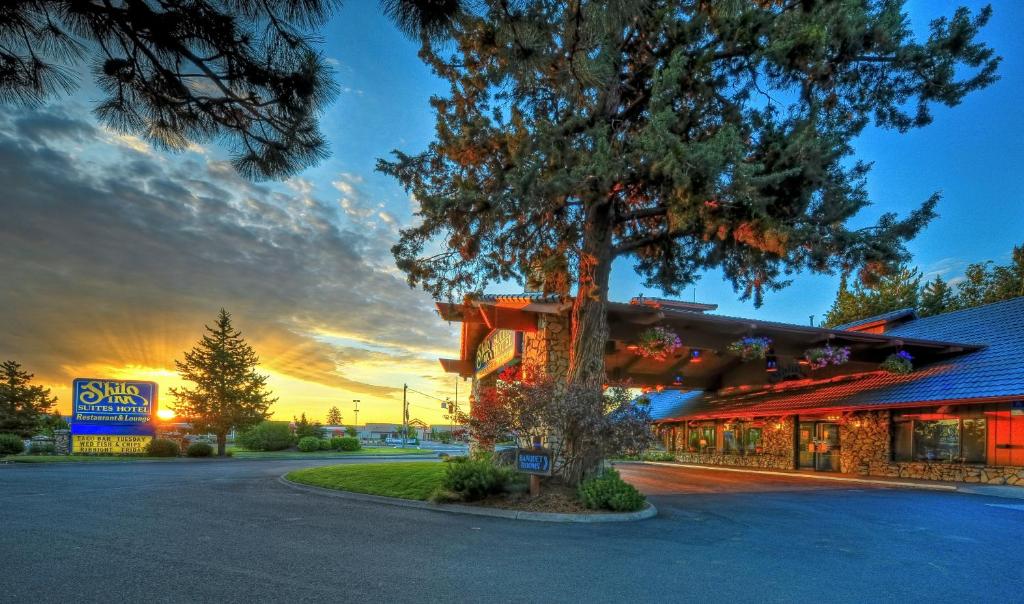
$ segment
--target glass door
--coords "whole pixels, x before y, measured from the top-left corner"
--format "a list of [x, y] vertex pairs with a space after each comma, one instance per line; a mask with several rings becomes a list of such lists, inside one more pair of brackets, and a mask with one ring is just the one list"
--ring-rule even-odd
[[815, 452], [816, 448], [815, 439], [816, 432], [814, 422], [799, 422], [799, 468], [815, 469]]
[[831, 422], [799, 422], [799, 468], [838, 472], [840, 470], [839, 455], [840, 442], [838, 424]]
[[840, 443], [839, 436], [839, 428], [838, 424], [829, 422], [822, 422], [817, 424], [815, 463], [815, 470], [820, 471], [829, 471], [836, 472], [840, 471], [839, 454]]

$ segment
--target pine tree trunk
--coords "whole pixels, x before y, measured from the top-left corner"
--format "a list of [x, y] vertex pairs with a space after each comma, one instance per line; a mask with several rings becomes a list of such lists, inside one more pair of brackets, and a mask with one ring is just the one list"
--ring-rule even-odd
[[226, 433], [216, 433], [217, 441], [217, 454], [222, 457], [226, 455]]
[[[609, 333], [607, 318], [608, 288], [612, 258], [610, 205], [598, 204], [590, 209], [584, 233], [582, 254], [580, 259], [578, 287], [572, 310], [570, 354], [567, 383], [578, 388], [592, 389], [598, 393], [602, 391], [605, 380], [604, 352]], [[569, 435], [565, 435], [563, 445], [565, 460], [563, 479], [570, 484], [578, 484], [583, 478], [597, 470], [602, 460], [589, 444], [581, 442]]]

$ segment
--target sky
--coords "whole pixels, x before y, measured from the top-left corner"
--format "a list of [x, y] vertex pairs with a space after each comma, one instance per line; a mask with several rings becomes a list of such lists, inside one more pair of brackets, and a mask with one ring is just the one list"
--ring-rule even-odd
[[[455, 396], [456, 378], [443, 374], [436, 358], [458, 355], [458, 325], [441, 322], [428, 295], [407, 287], [389, 252], [400, 228], [412, 222], [415, 203], [392, 179], [374, 171], [375, 162], [395, 148], [417, 153], [431, 141], [434, 121], [427, 99], [446, 90], [416, 56], [417, 48], [380, 15], [375, 0], [350, 0], [321, 31], [323, 52], [335, 70], [341, 93], [320, 121], [331, 145], [331, 158], [285, 182], [254, 184], [235, 175], [217, 145], [196, 145], [179, 155], [156, 150], [138, 138], [110, 133], [89, 114], [98, 93], [86, 78], [77, 92], [35, 109], [4, 107], [0, 121], [0, 359], [16, 359], [58, 397], [58, 409], [70, 412], [70, 384], [75, 377], [147, 379], [159, 382], [162, 407], [171, 401], [166, 389], [180, 384], [173, 368], [223, 306], [256, 350], [277, 398], [273, 419], [289, 419], [303, 412], [320, 422], [335, 404], [352, 424], [354, 399], [359, 399], [359, 423], [399, 421], [403, 383], [410, 386], [410, 416], [431, 423], [446, 423], [438, 400]], [[874, 205], [854, 222], [867, 225], [885, 211], [909, 212], [935, 191], [942, 192], [938, 218], [910, 246], [916, 264], [928, 275], [956, 280], [971, 261], [1007, 262], [1013, 245], [1024, 243], [1024, 180], [1019, 176], [1024, 157], [1024, 116], [1018, 108], [1024, 87], [1024, 44], [1015, 26], [1024, 21], [1024, 2], [995, 2], [995, 16], [982, 35], [1003, 58], [999, 83], [970, 96], [957, 109], [936, 108], [934, 124], [906, 135], [869, 129], [856, 143], [857, 158], [875, 163], [868, 182]], [[713, 271], [681, 297], [719, 304], [719, 313], [806, 324], [812, 314], [819, 322], [834, 298], [838, 276], [797, 275], [789, 289], [768, 295], [761, 309], [745, 302]], [[618, 260], [613, 270], [611, 299], [662, 295], [641, 286], [628, 261]], [[913, 25], [920, 33], [934, 15], [951, 13], [955, 4], [922, 0], [907, 3]], [[464, 402], [469, 382], [462, 382], [457, 396]]]

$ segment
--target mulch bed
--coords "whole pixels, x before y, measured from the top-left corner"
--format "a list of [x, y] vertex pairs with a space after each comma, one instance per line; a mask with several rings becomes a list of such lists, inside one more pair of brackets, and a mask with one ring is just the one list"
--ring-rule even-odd
[[561, 484], [546, 483], [541, 486], [540, 495], [534, 498], [527, 493], [517, 494], [505, 494], [474, 502], [465, 502], [469, 505], [535, 512], [585, 514], [597, 514], [608, 513], [608, 510], [595, 510], [587, 508], [578, 500], [575, 489]]

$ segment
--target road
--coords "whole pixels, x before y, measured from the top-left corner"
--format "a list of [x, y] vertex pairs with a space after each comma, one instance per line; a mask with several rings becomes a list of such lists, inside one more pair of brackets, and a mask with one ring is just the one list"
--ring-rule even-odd
[[545, 602], [927, 602], [1023, 602], [1024, 505], [1022, 501], [951, 493], [871, 488], [787, 478], [634, 466], [622, 470], [650, 493], [661, 514], [655, 519], [634, 523], [582, 525], [535, 523], [377, 505], [301, 493], [276, 482], [289, 469], [324, 464], [320, 461], [231, 461], [217, 462], [19, 465], [0, 466], [0, 600], [15, 602], [296, 602], [300, 601]]

